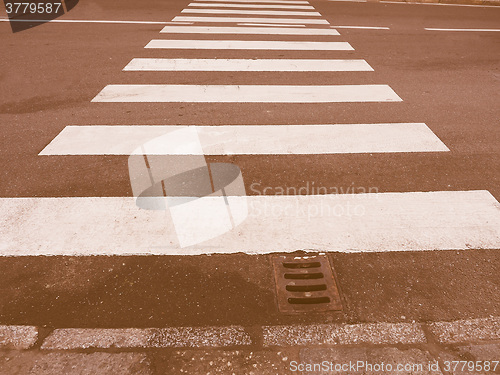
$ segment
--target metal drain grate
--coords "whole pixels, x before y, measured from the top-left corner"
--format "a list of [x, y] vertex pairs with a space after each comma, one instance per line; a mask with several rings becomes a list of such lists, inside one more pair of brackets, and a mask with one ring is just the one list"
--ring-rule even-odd
[[335, 310], [342, 310], [342, 306], [340, 297], [331, 266], [326, 255], [297, 256], [289, 255], [278, 255], [272, 257], [277, 291], [278, 306], [281, 313], [319, 312]]

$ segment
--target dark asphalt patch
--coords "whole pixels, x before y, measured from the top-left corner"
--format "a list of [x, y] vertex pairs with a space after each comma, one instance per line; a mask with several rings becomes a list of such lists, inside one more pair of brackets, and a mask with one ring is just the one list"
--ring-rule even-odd
[[329, 256], [337, 273], [339, 287], [343, 296], [344, 313], [311, 313], [288, 316], [279, 313], [276, 301], [272, 268], [269, 257], [242, 254], [201, 256], [66, 257], [25, 257], [0, 259], [0, 324], [22, 324], [56, 327], [147, 327], [226, 325], [263, 325], [342, 322], [391, 322], [448, 320], [500, 316], [500, 253], [496, 250], [455, 251], [354, 254], [334, 253]]

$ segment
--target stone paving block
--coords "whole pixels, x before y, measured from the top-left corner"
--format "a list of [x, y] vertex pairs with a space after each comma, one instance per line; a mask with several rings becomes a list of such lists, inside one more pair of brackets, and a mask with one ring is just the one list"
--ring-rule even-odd
[[150, 368], [148, 359], [144, 353], [55, 353], [51, 353], [36, 351], [5, 351], [0, 353], [0, 375], [115, 375], [153, 375]]
[[56, 329], [43, 342], [42, 349], [60, 349], [65, 350], [69, 349], [106, 348], [153, 348], [176, 347], [217, 347], [251, 345], [251, 338], [244, 328], [235, 326], [227, 327], [189, 327], [155, 328], [139, 329], [135, 328], [121, 329]]
[[402, 349], [391, 347], [338, 347], [336, 348], [305, 348], [300, 351], [300, 364], [293, 364], [295, 368], [300, 369], [299, 366], [302, 365], [304, 370], [303, 375], [309, 374], [320, 375], [326, 374], [330, 375], [335, 374], [340, 374], [344, 375], [353, 374], [366, 374], [372, 375], [379, 374], [418, 375], [439, 375], [443, 373], [439, 370], [438, 364], [429, 353], [418, 348]]
[[0, 326], [0, 349], [28, 349], [34, 345], [38, 338], [38, 331], [37, 327], [29, 326], [20, 326], [11, 325], [7, 326]]
[[[459, 348], [460, 353], [467, 353], [473, 356], [476, 360], [487, 361], [500, 361], [500, 343], [495, 343], [491, 344], [476, 344], [461, 346]], [[500, 362], [497, 369], [500, 370]]]
[[170, 356], [165, 358], [161, 361], [156, 362], [155, 366], [157, 373], [162, 374], [176, 375], [185, 374], [194, 375], [199, 374], [208, 375], [212, 374], [261, 375], [281, 375], [298, 374], [290, 370], [289, 364], [293, 357], [293, 353], [285, 350], [267, 351], [236, 350], [230, 351], [215, 350], [211, 351], [203, 351], [187, 350], [185, 351], [176, 351]]
[[500, 317], [492, 317], [490, 318], [485, 318], [466, 320], [459, 320], [451, 322], [441, 322], [429, 323], [428, 326], [433, 335], [435, 335], [441, 343], [465, 343], [483, 340], [500, 340]]
[[263, 327], [264, 346], [286, 346], [309, 345], [335, 345], [340, 344], [344, 345], [353, 344], [408, 344], [425, 343], [426, 339], [424, 333], [418, 324], [414, 323], [365, 323], [361, 324], [340, 324], [281, 326], [273, 326]]
[[50, 335], [46, 337], [41, 347], [43, 349], [56, 349], [60, 350], [98, 348], [100, 349], [113, 347], [120, 348], [136, 348], [148, 346], [148, 337], [153, 333], [148, 329], [137, 329], [133, 328], [121, 329], [85, 329], [69, 328], [67, 329], [56, 329]]

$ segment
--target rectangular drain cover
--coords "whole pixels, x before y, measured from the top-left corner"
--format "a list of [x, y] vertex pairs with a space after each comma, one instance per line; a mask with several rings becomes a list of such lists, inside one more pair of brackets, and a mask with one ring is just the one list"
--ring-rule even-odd
[[328, 257], [325, 255], [306, 255], [302, 256], [286, 255], [277, 255], [272, 257], [277, 291], [278, 306], [281, 313], [319, 312], [337, 310], [343, 310], [339, 293]]

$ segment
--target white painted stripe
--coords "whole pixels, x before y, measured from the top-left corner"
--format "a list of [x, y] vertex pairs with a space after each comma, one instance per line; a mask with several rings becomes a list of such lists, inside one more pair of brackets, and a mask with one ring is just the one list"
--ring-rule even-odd
[[[401, 1], [403, 2], [395, 1], [380, 1], [380, 3], [395, 4], [419, 5], [432, 5], [449, 6], [453, 6], [472, 7], [476, 7], [493, 8], [500, 9], [500, 6], [494, 5], [483, 5], [461, 4], [439, 3], [429, 3], [413, 2]], [[214, 0], [208, 0], [211, 1], [216, 1]]]
[[264, 41], [226, 40], [181, 40], [159, 39], [153, 39], [144, 48], [169, 49], [220, 49], [243, 50], [326, 50], [330, 51], [345, 50], [353, 50], [349, 43], [345, 42], [319, 42], [297, 41]]
[[257, 26], [274, 27], [272, 26], [279, 27], [306, 27], [306, 25], [294, 24], [296, 25], [290, 24], [269, 24], [251, 23], [239, 23], [236, 25], [249, 26]]
[[335, 25], [337, 26], [330, 26], [331, 28], [340, 29], [359, 29], [378, 30], [390, 30], [390, 28], [388, 27], [370, 26], [341, 26]]
[[162, 24], [160, 25], [169, 24], [183, 24], [188, 25], [193, 23], [191, 22], [184, 22], [162, 21], [138, 21], [116, 20], [81, 20], [59, 19], [50, 20], [22, 19], [18, 19], [0, 18], [0, 22], [26, 22], [45, 23], [49, 22], [58, 23], [93, 23], [116, 24]]
[[298, 71], [303, 72], [332, 71], [374, 71], [365, 60], [323, 60], [301, 59], [260, 59], [256, 60], [250, 59], [168, 59], [146, 58], [135, 58], [122, 70], [127, 71], [284, 71], [291, 72]]
[[341, 102], [388, 102], [403, 101], [388, 85], [349, 85], [317, 86], [267, 85], [160, 85], [108, 85], [91, 101], [96, 102], [197, 102], [214, 103], [218, 102], [225, 103], [318, 103]]
[[329, 22], [325, 20], [321, 19], [303, 19], [281, 18], [257, 18], [235, 17], [207, 17], [185, 16], [176, 16], [173, 21], [197, 22], [212, 23], [210, 22], [225, 23], [237, 23], [242, 22], [265, 23], [283, 23], [292, 24], [296, 23], [303, 24], [329, 24]]
[[289, 11], [267, 10], [246, 10], [224, 9], [204, 9], [186, 8], [181, 11], [181, 13], [206, 14], [223, 14], [260, 15], [281, 16], [279, 15], [288, 16], [311, 16], [318, 17], [322, 15], [319, 12], [305, 11]]
[[363, 2], [363, 3], [368, 1], [366, 0], [329, 0], [327, 1], [334, 2]]
[[[279, 0], [230, 0], [231, 3], [265, 3], [286, 4], [296, 4], [300, 5], [301, 4], [309, 4], [309, 2], [307, 1], [299, 1]], [[224, 3], [229, 1], [227, 0], [202, 0], [205, 2], [222, 2]]]
[[[288, 28], [256, 27], [244, 27], [198, 26], [165, 26], [160, 33], [169, 33], [200, 34], [204, 33], [211, 34], [258, 34], [295, 35], [339, 35], [338, 31], [331, 29], [320, 29], [312, 28], [308, 29]], [[266, 24], [253, 24], [261, 26], [266, 25]], [[270, 26], [277, 26], [279, 25], [268, 24]], [[296, 25], [302, 27], [305, 25]]]
[[266, 9], [270, 8], [279, 9], [295, 9], [312, 10], [316, 9], [312, 6], [302, 5], [284, 5], [254, 4], [242, 4], [214, 3], [200, 3], [202, 2], [196, 3], [194, 2], [187, 5], [190, 7], [202, 7], [225, 8], [253, 8]]
[[[244, 125], [194, 126], [203, 149], [195, 151], [198, 155], [299, 154], [378, 153], [413, 152], [445, 152], [449, 150], [437, 136], [423, 123], [394, 123], [392, 124], [346, 124], [324, 125]], [[123, 126], [119, 125], [107, 126], [95, 126], [68, 126], [41, 151], [39, 155], [130, 155], [144, 143], [172, 132], [186, 128], [186, 126]], [[173, 150], [161, 141], [169, 137], [163, 137], [159, 144], [151, 154], [170, 155], [192, 155], [193, 151], [185, 149]]]
[[[230, 197], [236, 201], [246, 201], [249, 210], [247, 219], [234, 230], [198, 245], [182, 248], [176, 245], [176, 234], [167, 212], [138, 209], [133, 197], [41, 198], [0, 198], [0, 256], [47, 255], [111, 255], [144, 254], [189, 255], [209, 253], [258, 253], [289, 252], [298, 250], [355, 252], [481, 249], [500, 249], [500, 217], [499, 202], [487, 191], [443, 191], [438, 192], [360, 194], [303, 195]], [[254, 194], [261, 193], [264, 186], [253, 184], [250, 191]], [[193, 232], [203, 231], [204, 227], [192, 227]]]
[[430, 31], [440, 31], [459, 32], [500, 32], [500, 29], [465, 29], [467, 28], [461, 29], [453, 29], [433, 28], [425, 28], [425, 30]]

